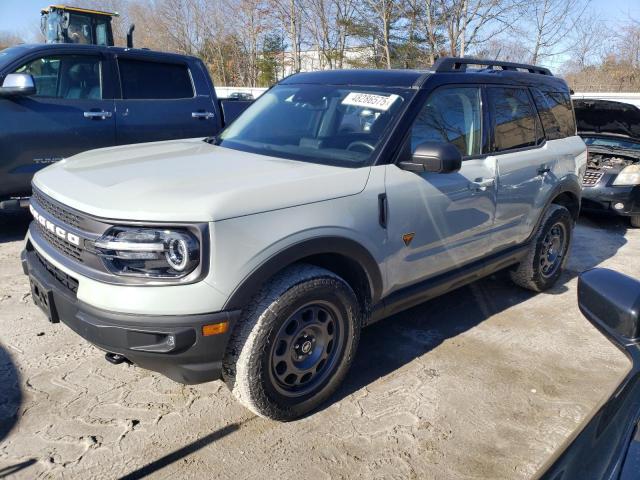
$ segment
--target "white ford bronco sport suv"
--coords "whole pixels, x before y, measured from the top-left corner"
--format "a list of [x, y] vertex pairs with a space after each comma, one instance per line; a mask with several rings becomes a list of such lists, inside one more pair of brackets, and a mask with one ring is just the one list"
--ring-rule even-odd
[[182, 140], [99, 149], [68, 158], [39, 172], [33, 180], [32, 216], [21, 262], [30, 278], [33, 298], [53, 322], [61, 321], [104, 351], [111, 362], [129, 361], [187, 384], [223, 379], [241, 403], [260, 416], [291, 421], [317, 407], [335, 391], [352, 364], [362, 327], [503, 268], [511, 268], [514, 283], [537, 292], [551, 287], [562, 273], [580, 206], [581, 180], [586, 164], [586, 146], [577, 134], [567, 83], [538, 66], [449, 58], [438, 61], [429, 71], [325, 71], [292, 75], [265, 93], [217, 138]]

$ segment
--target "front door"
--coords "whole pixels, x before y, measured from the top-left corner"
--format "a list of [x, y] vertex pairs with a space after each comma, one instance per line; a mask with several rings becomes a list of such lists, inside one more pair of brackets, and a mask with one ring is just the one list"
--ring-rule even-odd
[[446, 174], [430, 173], [418, 174], [402, 170], [394, 164], [388, 165], [385, 178], [388, 210], [388, 246], [387, 281], [392, 291], [466, 264], [485, 255], [490, 248], [489, 240], [494, 221], [496, 206], [495, 178], [496, 174], [495, 157], [483, 156], [483, 117], [480, 87], [440, 87], [430, 95], [413, 125], [405, 147], [408, 156], [422, 142], [450, 142], [461, 150], [464, 159], [460, 171]]
[[32, 96], [0, 99], [0, 123], [2, 130], [0, 141], [3, 181], [0, 187], [0, 195], [9, 194], [28, 193], [30, 189], [30, 179], [36, 171], [56, 161], [87, 150], [115, 145], [114, 105], [108, 91], [108, 69], [99, 55], [65, 54], [44, 56], [29, 60], [13, 72], [30, 74], [34, 77], [37, 93]]

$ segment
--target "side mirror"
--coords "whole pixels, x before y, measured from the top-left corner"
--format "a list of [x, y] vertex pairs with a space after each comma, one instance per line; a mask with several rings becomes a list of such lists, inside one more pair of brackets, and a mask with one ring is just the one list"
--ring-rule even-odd
[[580, 275], [578, 286], [578, 301], [580, 310], [586, 318], [607, 335], [620, 347], [640, 343], [640, 281], [608, 269], [598, 268], [587, 271]]
[[34, 80], [32, 75], [23, 73], [11, 73], [6, 76], [0, 89], [0, 96], [27, 96], [36, 94], [36, 89]]
[[441, 173], [450, 173], [458, 171], [461, 167], [462, 161], [462, 153], [452, 144], [448, 143], [426, 142], [418, 145], [410, 160], [399, 162], [398, 166], [402, 169], [418, 173], [426, 172]]

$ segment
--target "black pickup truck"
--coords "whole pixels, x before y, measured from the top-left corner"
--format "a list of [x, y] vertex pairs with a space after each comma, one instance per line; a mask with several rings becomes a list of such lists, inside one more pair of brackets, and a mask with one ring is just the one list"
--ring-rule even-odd
[[38, 170], [61, 159], [86, 150], [117, 145], [216, 135], [224, 126], [240, 114], [251, 102], [239, 100], [218, 100], [213, 83], [203, 62], [195, 57], [137, 49], [71, 44], [34, 44], [16, 46], [0, 51], [0, 205], [0, 211], [26, 206], [32, 176]]

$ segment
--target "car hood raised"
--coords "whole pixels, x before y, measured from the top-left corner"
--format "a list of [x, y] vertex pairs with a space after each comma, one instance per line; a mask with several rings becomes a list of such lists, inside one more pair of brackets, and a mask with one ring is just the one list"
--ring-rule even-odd
[[634, 105], [627, 103], [612, 101], [592, 99], [577, 99], [573, 101], [576, 118], [578, 134], [591, 133], [623, 135], [640, 141], [640, 109]]
[[189, 139], [109, 148], [90, 151], [71, 157], [40, 171], [34, 178], [34, 185], [44, 193], [72, 208], [101, 218], [124, 220], [174, 222], [199, 222], [220, 220], [357, 194], [365, 188], [370, 168], [344, 168], [258, 155], [211, 145], [199, 139]]

